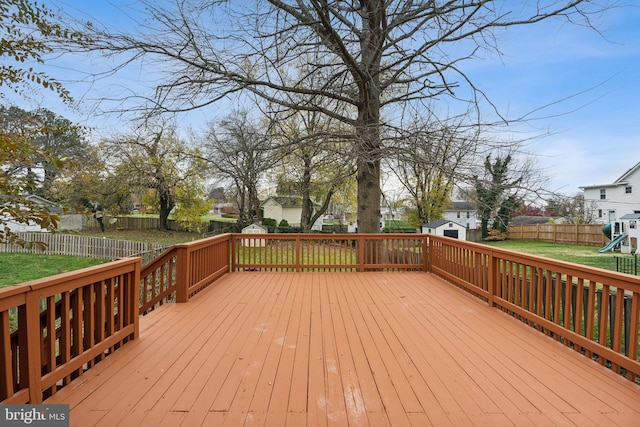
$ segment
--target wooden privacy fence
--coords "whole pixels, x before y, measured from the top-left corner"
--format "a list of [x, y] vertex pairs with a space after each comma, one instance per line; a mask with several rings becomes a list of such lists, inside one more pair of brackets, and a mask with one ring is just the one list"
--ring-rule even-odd
[[[160, 222], [159, 218], [149, 217], [112, 216], [111, 216], [103, 216], [103, 222], [105, 229], [145, 230], [155, 230], [160, 229]], [[188, 231], [183, 223], [170, 219], [167, 221], [168, 229], [174, 231]], [[83, 227], [88, 228], [99, 228], [98, 222], [93, 218], [89, 216], [85, 216], [84, 219]]]
[[121, 346], [138, 335], [138, 322], [140, 258], [131, 258], [0, 289], [0, 403], [8, 404], [40, 403], [92, 367]]
[[138, 242], [68, 234], [48, 233], [17, 233], [18, 237], [27, 242], [42, 242], [44, 246], [35, 245], [31, 248], [21, 246], [17, 244], [0, 243], [0, 252], [32, 253], [41, 253], [53, 255], [64, 255], [112, 260], [120, 258], [142, 255], [147, 257], [156, 252], [164, 250], [166, 246], [153, 243]]
[[533, 225], [511, 225], [507, 227], [507, 238], [515, 240], [533, 240], [550, 242], [594, 246], [604, 246], [610, 239], [605, 236], [602, 232], [602, 225], [596, 224], [537, 224]]
[[639, 352], [640, 300], [640, 278], [633, 276], [545, 258], [430, 235], [429, 254], [431, 271], [453, 282], [487, 301], [489, 305], [503, 311], [585, 355], [605, 365], [635, 381], [640, 374]]

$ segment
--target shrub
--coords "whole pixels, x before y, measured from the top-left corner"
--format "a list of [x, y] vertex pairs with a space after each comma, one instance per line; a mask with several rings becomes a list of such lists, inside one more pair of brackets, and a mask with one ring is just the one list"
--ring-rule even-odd
[[507, 234], [497, 229], [490, 229], [488, 232], [488, 236], [484, 239], [482, 240], [487, 241], [502, 241], [507, 240]]
[[262, 221], [262, 225], [268, 227], [276, 227], [277, 225], [277, 223], [275, 219], [269, 218], [264, 218]]

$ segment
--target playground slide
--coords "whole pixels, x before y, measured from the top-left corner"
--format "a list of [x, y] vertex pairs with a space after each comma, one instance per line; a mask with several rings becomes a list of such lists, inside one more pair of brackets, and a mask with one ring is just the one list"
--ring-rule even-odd
[[627, 234], [621, 234], [611, 241], [604, 247], [599, 249], [598, 251], [599, 253], [603, 253], [612, 250], [627, 237]]

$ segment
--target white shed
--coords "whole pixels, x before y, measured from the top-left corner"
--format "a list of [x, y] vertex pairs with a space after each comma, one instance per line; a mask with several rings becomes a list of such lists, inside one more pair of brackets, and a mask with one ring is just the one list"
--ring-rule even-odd
[[[268, 234], [268, 229], [261, 225], [254, 223], [242, 229], [242, 234]], [[253, 239], [242, 239], [242, 246], [258, 247], [262, 247], [266, 246], [266, 239], [257, 239], [251, 238]]]
[[421, 226], [421, 230], [423, 234], [433, 234], [441, 236], [450, 237], [455, 238], [461, 240], [466, 240], [466, 227], [453, 221], [447, 220], [435, 220]]

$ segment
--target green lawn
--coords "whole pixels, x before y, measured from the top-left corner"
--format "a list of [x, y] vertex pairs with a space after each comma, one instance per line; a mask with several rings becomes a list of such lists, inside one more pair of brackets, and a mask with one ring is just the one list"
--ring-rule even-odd
[[509, 240], [497, 242], [486, 242], [486, 244], [504, 249], [516, 251], [579, 264], [616, 271], [615, 256], [621, 254], [612, 252], [600, 253], [598, 251], [599, 247], [563, 244], [535, 241], [528, 241]]
[[105, 260], [55, 255], [32, 254], [26, 253], [0, 253], [0, 287], [8, 286], [32, 280], [57, 274], [76, 270], [106, 262]]

